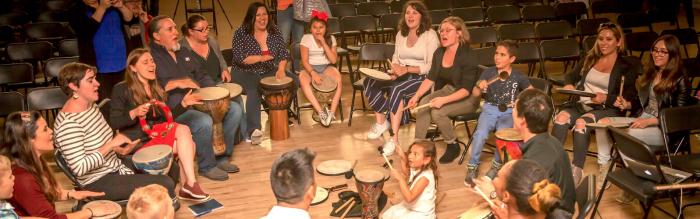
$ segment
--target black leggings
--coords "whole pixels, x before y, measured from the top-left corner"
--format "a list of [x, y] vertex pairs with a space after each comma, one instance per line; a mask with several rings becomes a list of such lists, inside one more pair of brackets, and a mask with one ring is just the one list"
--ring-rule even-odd
[[[174, 161], [168, 175], [157, 175], [141, 174], [121, 175], [116, 172], [111, 173], [104, 176], [98, 180], [90, 184], [84, 186], [85, 191], [86, 190], [97, 192], [105, 192], [105, 196], [97, 198], [115, 201], [128, 200], [135, 189], [152, 184], [159, 184], [166, 188], [171, 198], [176, 198], [175, 191], [174, 191], [179, 178], [179, 167], [174, 159]], [[135, 169], [131, 159], [123, 159], [123, 164], [133, 170]]]

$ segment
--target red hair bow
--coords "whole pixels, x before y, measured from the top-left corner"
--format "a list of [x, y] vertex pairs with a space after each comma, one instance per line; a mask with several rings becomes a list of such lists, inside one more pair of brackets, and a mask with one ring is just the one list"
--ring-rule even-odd
[[328, 14], [324, 12], [315, 10], [312, 10], [311, 15], [312, 18], [316, 18], [325, 22], [327, 22], [328, 18]]

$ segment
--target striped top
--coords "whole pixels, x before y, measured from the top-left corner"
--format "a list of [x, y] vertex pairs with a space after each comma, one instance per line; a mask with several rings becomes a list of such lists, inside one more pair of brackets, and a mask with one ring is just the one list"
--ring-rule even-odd
[[112, 139], [112, 131], [97, 107], [94, 105], [85, 111], [76, 113], [65, 112], [61, 111], [56, 118], [55, 127], [55, 144], [63, 155], [69, 167], [76, 176], [78, 181], [83, 185], [89, 184], [112, 172], [117, 172], [122, 175], [129, 174], [133, 174], [133, 171], [126, 167], [117, 156], [115, 152], [110, 151], [107, 156], [102, 156], [98, 150], [99, 148]]

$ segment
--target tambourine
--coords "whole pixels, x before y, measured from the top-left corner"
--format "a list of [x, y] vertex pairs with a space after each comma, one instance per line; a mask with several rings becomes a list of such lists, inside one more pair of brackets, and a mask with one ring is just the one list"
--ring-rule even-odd
[[[149, 104], [157, 106], [163, 111], [166, 117], [166, 121], [164, 126], [158, 126], [161, 124], [153, 125], [157, 130], [153, 130], [151, 126], [146, 122], [146, 116], [139, 117], [139, 122], [141, 126], [143, 131], [151, 138], [163, 137], [167, 136], [168, 132], [175, 126], [172, 113], [168, 106], [162, 102], [157, 100], [151, 100]], [[155, 115], [155, 110], [154, 113]]]

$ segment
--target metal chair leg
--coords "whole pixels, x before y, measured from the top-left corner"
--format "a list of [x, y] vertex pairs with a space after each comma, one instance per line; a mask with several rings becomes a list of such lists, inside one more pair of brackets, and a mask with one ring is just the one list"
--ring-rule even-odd
[[[468, 121], [465, 121], [464, 123], [467, 134], [469, 138], [468, 142], [465, 146], [465, 150], [463, 151], [462, 152], [460, 159], [458, 163], [460, 165], [462, 164], [465, 158], [467, 151], [471, 144], [473, 139], [472, 134], [468, 125]], [[477, 120], [477, 124], [478, 126], [478, 122]]]
[[355, 109], [355, 100], [356, 90], [353, 89], [353, 93], [351, 102], [351, 106], [350, 110], [349, 115], [348, 127], [350, 127], [352, 123], [352, 117]]

